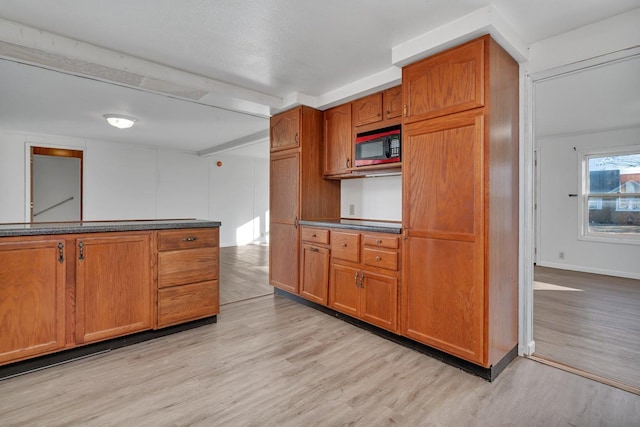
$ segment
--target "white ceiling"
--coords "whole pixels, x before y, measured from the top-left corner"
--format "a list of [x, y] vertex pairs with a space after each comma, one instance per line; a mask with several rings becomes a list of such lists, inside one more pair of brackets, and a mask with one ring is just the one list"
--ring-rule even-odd
[[[401, 0], [252, 0], [136, 0], [57, 0], [54, 7], [50, 0], [1, 0], [0, 12], [0, 40], [67, 56], [108, 66], [118, 63], [121, 70], [129, 70], [138, 58], [160, 65], [146, 68], [153, 77], [171, 81], [176, 69], [183, 83], [201, 78], [222, 97], [225, 89], [237, 99], [266, 106], [266, 111], [274, 111], [274, 104], [294, 94], [319, 97], [392, 68], [391, 49], [490, 4], [496, 8], [525, 45], [640, 7], [640, 0]], [[2, 60], [0, 64], [0, 127], [25, 131], [172, 147], [193, 151], [204, 150], [263, 131], [268, 127], [267, 113], [248, 115], [212, 107], [204, 104], [223, 105], [210, 100], [211, 94], [192, 102]], [[107, 113], [121, 113], [139, 118], [139, 123], [131, 130], [119, 131], [106, 127], [100, 117]], [[58, 35], [44, 40], [41, 34], [31, 35], [21, 27], [9, 41], [11, 22]], [[85, 42], [95, 46], [72, 44], [63, 52], [64, 38]], [[102, 48], [121, 53], [110, 57]], [[240, 112], [258, 110], [229, 108]]]

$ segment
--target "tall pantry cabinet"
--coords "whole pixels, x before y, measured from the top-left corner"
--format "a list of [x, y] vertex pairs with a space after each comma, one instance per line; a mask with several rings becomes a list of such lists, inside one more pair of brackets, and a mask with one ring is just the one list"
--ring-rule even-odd
[[512, 354], [517, 345], [518, 219], [518, 64], [489, 37], [485, 36], [410, 65], [403, 68], [403, 199], [404, 253], [401, 313], [402, 335], [485, 367], [494, 366], [508, 354]]
[[299, 264], [300, 234], [299, 223], [301, 219], [314, 220], [340, 218], [340, 181], [323, 180], [324, 165], [323, 160], [323, 112], [304, 106], [300, 106], [273, 116], [270, 123], [270, 251], [269, 274], [270, 282], [273, 286], [294, 294], [299, 294]]

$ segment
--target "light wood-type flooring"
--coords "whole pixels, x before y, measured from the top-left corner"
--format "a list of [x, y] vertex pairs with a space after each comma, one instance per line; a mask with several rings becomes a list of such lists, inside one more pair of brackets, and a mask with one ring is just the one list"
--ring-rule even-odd
[[0, 426], [9, 426], [426, 426], [637, 426], [640, 419], [640, 396], [523, 358], [517, 358], [491, 383], [318, 311], [279, 296], [269, 295], [222, 306], [217, 323], [12, 378], [0, 382]]
[[536, 346], [534, 355], [557, 362], [640, 389], [640, 281], [629, 279], [541, 267], [536, 267], [534, 289], [534, 338]]
[[269, 247], [264, 245], [245, 245], [247, 246], [225, 247], [220, 248], [220, 301], [221, 305], [266, 295], [273, 293], [273, 289], [269, 284], [268, 274], [269, 256]]
[[8, 379], [0, 381], [0, 426], [367, 426], [637, 426], [640, 419], [640, 396], [568, 373], [524, 358], [517, 358], [491, 383], [318, 311], [279, 296], [268, 295], [223, 305], [216, 323]]

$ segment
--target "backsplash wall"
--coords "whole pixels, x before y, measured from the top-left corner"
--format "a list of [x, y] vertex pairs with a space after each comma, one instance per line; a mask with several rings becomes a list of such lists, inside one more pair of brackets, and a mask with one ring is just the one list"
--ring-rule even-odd
[[[402, 176], [383, 176], [382, 177], [341, 180], [341, 218], [353, 218], [392, 221], [402, 221]], [[350, 212], [350, 205], [353, 205], [353, 213]]]

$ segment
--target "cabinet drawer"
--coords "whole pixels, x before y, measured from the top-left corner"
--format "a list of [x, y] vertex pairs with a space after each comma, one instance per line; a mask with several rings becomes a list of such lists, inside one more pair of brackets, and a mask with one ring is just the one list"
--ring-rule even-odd
[[393, 237], [369, 235], [364, 235], [363, 237], [365, 246], [371, 246], [390, 249], [398, 249], [399, 245], [399, 241], [398, 237]]
[[303, 227], [301, 230], [301, 237], [302, 241], [318, 243], [319, 244], [329, 244], [329, 230], [323, 229], [309, 228]]
[[157, 322], [158, 326], [166, 326], [188, 320], [192, 320], [217, 314], [219, 310], [219, 285], [217, 280], [213, 280], [204, 282], [166, 288], [158, 291], [158, 317]]
[[364, 264], [366, 265], [378, 267], [391, 270], [398, 270], [398, 253], [393, 251], [387, 251], [368, 248], [364, 248]]
[[196, 249], [161, 252], [158, 255], [158, 287], [160, 288], [182, 284], [192, 283], [216, 279], [218, 276], [218, 248], [200, 248]]
[[217, 246], [218, 238], [218, 228], [208, 228], [206, 229], [184, 229], [161, 231], [158, 232], [158, 250], [162, 251], [182, 249], [187, 249]]
[[332, 234], [331, 255], [334, 258], [355, 262], [359, 262], [359, 247], [360, 233], [354, 233], [338, 232], [334, 231]]

